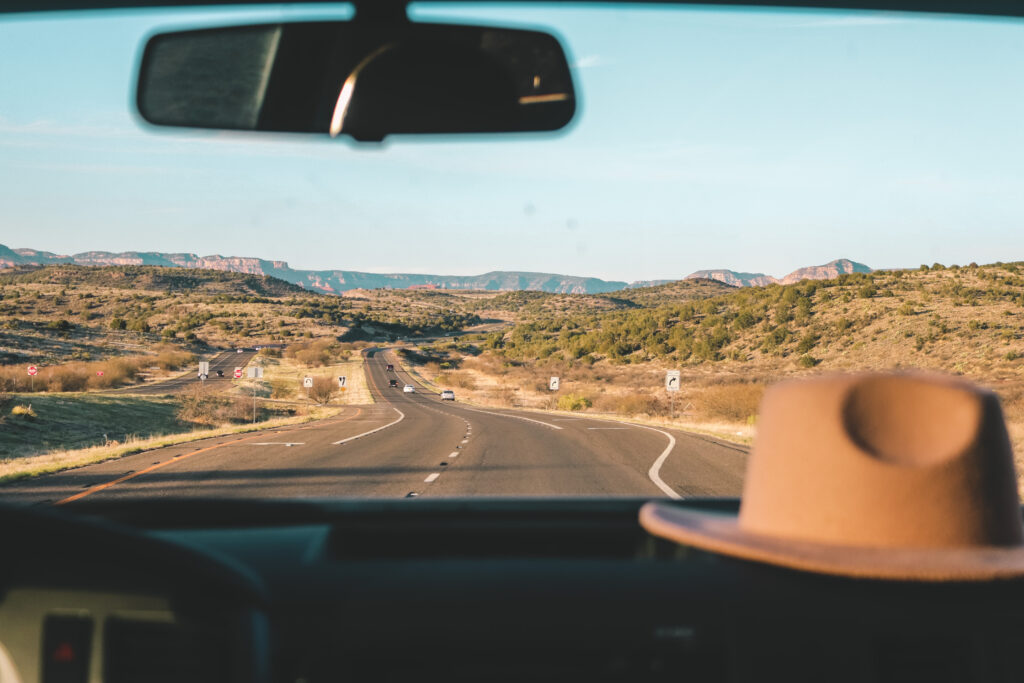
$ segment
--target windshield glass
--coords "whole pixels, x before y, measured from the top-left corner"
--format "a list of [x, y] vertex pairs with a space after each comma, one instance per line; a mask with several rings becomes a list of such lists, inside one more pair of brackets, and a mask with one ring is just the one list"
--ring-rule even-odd
[[921, 368], [966, 376], [999, 392], [1017, 452], [1024, 430], [1021, 232], [1024, 216], [1024, 105], [1018, 75], [1024, 68], [1024, 30], [1017, 21], [891, 13], [721, 10], [669, 6], [412, 6], [412, 19], [538, 29], [556, 34], [568, 56], [577, 99], [575, 120], [558, 133], [389, 137], [381, 145], [331, 137], [159, 128], [141, 120], [134, 99], [141, 52], [149, 35], [170, 30], [279, 21], [352, 18], [350, 6], [14, 15], [0, 20], [0, 500], [68, 505], [84, 499], [177, 496], [254, 498], [476, 496], [739, 496], [761, 396], [773, 382], [838, 370]]

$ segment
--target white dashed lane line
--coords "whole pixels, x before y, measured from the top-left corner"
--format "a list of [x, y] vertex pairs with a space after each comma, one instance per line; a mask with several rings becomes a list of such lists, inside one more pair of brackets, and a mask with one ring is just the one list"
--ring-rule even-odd
[[449, 454], [448, 458], [457, 458], [459, 454], [457, 451]]
[[440, 475], [440, 473], [432, 473], [423, 481], [426, 483], [431, 483], [437, 479]]

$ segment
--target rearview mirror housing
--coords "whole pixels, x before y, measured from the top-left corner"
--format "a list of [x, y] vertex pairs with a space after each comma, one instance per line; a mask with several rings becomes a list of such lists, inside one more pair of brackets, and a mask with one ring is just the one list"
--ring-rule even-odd
[[570, 122], [575, 112], [575, 97], [569, 65], [556, 37], [536, 31], [476, 26], [358, 21], [344, 22], [307, 22], [228, 27], [158, 34], [148, 39], [140, 65], [137, 93], [137, 108], [144, 121], [161, 126], [347, 135], [361, 141], [379, 141], [392, 134], [487, 133], [558, 130]]

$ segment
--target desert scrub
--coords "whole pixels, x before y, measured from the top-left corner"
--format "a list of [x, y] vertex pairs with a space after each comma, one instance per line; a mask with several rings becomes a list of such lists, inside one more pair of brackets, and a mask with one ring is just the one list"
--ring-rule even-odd
[[558, 398], [557, 407], [559, 410], [570, 411], [580, 411], [592, 407], [592, 401], [587, 397], [581, 394], [566, 394]]

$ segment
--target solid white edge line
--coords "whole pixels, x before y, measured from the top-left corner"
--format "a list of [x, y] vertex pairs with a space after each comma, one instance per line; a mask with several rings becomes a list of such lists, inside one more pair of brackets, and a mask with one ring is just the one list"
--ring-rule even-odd
[[393, 405], [388, 405], [399, 414], [399, 418], [387, 424], [360, 434], [334, 442], [332, 445], [339, 445], [367, 436], [392, 426], [400, 422], [405, 418], [405, 414]]
[[435, 481], [440, 475], [440, 473], [431, 473], [424, 481], [424, 483], [431, 483]]

